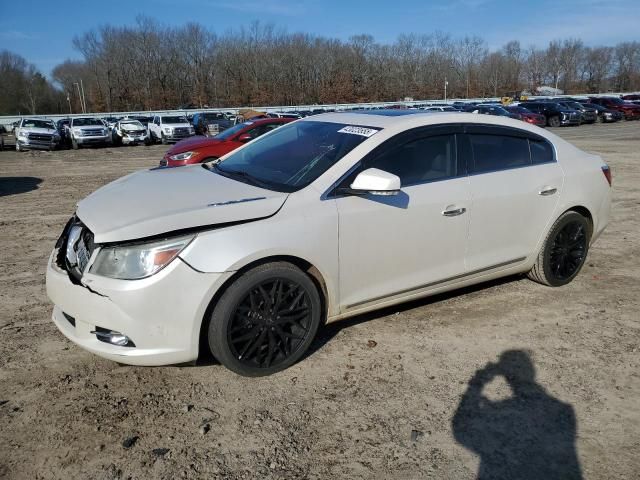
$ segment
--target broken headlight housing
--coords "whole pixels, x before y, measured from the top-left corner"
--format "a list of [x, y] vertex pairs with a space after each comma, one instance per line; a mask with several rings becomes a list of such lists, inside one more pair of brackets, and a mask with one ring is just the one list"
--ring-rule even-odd
[[172, 262], [185, 247], [194, 239], [196, 235], [190, 235], [144, 243], [102, 247], [90, 269], [90, 273], [111, 278], [129, 280], [141, 279], [153, 275]]

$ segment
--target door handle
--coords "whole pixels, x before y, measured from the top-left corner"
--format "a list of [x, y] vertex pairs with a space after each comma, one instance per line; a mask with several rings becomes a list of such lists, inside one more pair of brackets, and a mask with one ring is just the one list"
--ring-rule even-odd
[[537, 193], [542, 196], [547, 196], [555, 194], [557, 191], [557, 189], [558, 188], [546, 186], [548, 187], [544, 187]]
[[460, 215], [465, 213], [467, 208], [461, 207], [460, 208], [456, 208], [443, 211], [441, 215], [448, 217], [452, 217]]

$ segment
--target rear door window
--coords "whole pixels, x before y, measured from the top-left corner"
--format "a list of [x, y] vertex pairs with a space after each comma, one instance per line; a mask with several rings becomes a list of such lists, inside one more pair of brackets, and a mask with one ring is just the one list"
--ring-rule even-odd
[[473, 162], [471, 166], [471, 173], [482, 173], [526, 166], [531, 165], [531, 160], [528, 142], [526, 138], [512, 136], [483, 134], [470, 134], [469, 137], [473, 158]]

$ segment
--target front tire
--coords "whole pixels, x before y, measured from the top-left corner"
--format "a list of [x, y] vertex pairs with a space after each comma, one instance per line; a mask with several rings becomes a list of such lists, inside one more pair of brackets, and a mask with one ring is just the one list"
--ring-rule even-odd
[[77, 150], [79, 147], [78, 142], [72, 137], [71, 141], [72, 145], [72, 149]]
[[550, 127], [559, 127], [561, 124], [560, 117], [558, 116], [552, 116], [554, 117], [550, 117], [548, 123]]
[[535, 264], [528, 274], [529, 278], [544, 285], [555, 287], [565, 285], [572, 281], [579, 272], [584, 264], [588, 251], [591, 232], [591, 225], [589, 220], [575, 211], [568, 211], [559, 217], [550, 230], [544, 242]]
[[222, 295], [214, 308], [208, 330], [208, 343], [215, 358], [227, 368], [241, 375], [253, 377], [270, 375], [288, 368], [302, 357], [315, 337], [323, 315], [320, 295], [313, 280], [296, 266], [288, 263], [278, 262], [259, 266], [243, 274]]

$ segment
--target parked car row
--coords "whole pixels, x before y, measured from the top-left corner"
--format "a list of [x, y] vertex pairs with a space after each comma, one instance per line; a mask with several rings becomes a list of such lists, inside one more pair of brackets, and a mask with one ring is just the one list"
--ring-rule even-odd
[[[615, 97], [607, 97], [575, 98], [566, 97], [560, 98], [539, 99], [517, 102], [504, 107], [498, 103], [459, 103], [451, 106], [460, 111], [511, 117], [520, 119], [528, 123], [544, 127], [576, 126], [584, 124], [592, 124], [597, 122], [608, 123], [624, 120], [632, 120], [640, 118], [640, 105]], [[428, 110], [435, 110], [431, 106]]]
[[[15, 133], [15, 150], [69, 148], [77, 149], [84, 146], [112, 146], [160, 143], [164, 144], [175, 143], [199, 135], [198, 139], [188, 145], [217, 145], [210, 151], [199, 146], [198, 155], [176, 158], [189, 152], [171, 149], [162, 161], [164, 165], [192, 163], [211, 157], [217, 158], [243, 143], [264, 133], [267, 125], [278, 125], [261, 120], [284, 120], [291, 121], [319, 114], [339, 111], [376, 110], [397, 110], [416, 109], [434, 112], [466, 112], [516, 118], [532, 125], [556, 127], [640, 119], [640, 93], [619, 97], [541, 98], [504, 105], [496, 102], [471, 102], [457, 101], [450, 104], [420, 104], [409, 107], [403, 104], [362, 108], [357, 106], [339, 109], [319, 109], [260, 112], [249, 110], [237, 112], [200, 112], [193, 114], [158, 114], [153, 116], [107, 117], [75, 117], [55, 121], [39, 118], [24, 118], [10, 126]], [[216, 142], [208, 142], [200, 136], [215, 138]]]

